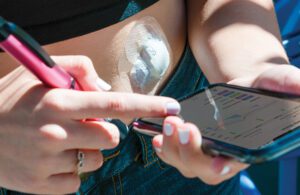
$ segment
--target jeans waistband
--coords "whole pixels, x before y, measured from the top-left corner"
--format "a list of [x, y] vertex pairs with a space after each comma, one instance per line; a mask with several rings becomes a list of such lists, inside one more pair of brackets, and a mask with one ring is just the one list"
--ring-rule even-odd
[[[103, 151], [104, 159], [104, 163], [101, 169], [91, 174], [85, 182], [86, 184], [81, 187], [82, 192], [89, 189], [83, 189], [87, 186], [96, 185], [97, 182], [101, 182], [107, 179], [115, 176], [121, 172], [132, 163], [135, 161], [141, 161], [145, 168], [149, 167], [157, 161], [158, 159], [153, 148], [152, 149], [151, 137], [135, 132], [131, 129], [124, 140], [122, 140], [118, 147], [112, 150]], [[188, 45], [185, 50], [179, 63], [173, 74], [167, 83], [163, 88], [159, 95], [172, 97], [176, 99], [180, 98], [201, 88], [207, 85], [208, 83], [206, 79], [200, 69]], [[118, 125], [121, 129], [123, 125]]]

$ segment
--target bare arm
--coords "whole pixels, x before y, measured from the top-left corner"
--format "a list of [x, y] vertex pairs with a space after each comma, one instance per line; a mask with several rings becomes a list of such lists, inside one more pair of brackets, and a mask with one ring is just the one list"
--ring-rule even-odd
[[187, 0], [188, 8], [188, 16], [189, 42], [193, 52], [201, 68], [204, 72], [210, 82], [225, 82], [242, 77], [256, 76], [271, 66], [277, 64], [288, 64], [288, 59], [284, 50], [281, 44], [280, 36], [272, 0], [217, 0], [211, 1], [201, 0]]
[[[232, 84], [296, 94], [300, 96], [300, 69], [288, 64], [288, 59], [282, 46], [272, 1], [268, 0], [185, 0], [188, 4], [188, 13], [189, 41], [190, 45], [195, 56], [203, 71], [211, 83], [220, 82], [228, 82]], [[199, 149], [201, 145], [201, 131], [194, 125], [183, 121], [179, 118], [173, 117], [168, 117], [164, 123], [164, 135], [158, 135], [153, 140], [153, 145], [156, 150], [159, 157], [169, 164], [175, 167], [186, 177], [196, 177], [209, 184], [217, 184], [225, 180], [230, 178], [248, 166], [237, 162], [232, 159], [227, 159], [220, 157], [213, 157], [206, 155]]]

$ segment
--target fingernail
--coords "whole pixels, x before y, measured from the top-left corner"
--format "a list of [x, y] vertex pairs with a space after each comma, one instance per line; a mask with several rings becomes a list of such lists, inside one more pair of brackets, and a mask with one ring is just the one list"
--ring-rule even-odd
[[164, 127], [164, 131], [165, 135], [170, 136], [173, 134], [173, 128], [171, 124], [165, 124]]
[[109, 91], [111, 89], [111, 85], [110, 85], [103, 80], [99, 78], [97, 78], [96, 83], [97, 86], [101, 89], [105, 91]]
[[189, 142], [189, 138], [190, 130], [188, 129], [184, 130], [180, 129], [178, 130], [179, 134], [179, 139], [180, 143], [184, 145], [188, 143]]
[[176, 115], [180, 112], [181, 108], [180, 104], [177, 102], [170, 102], [166, 104], [167, 114], [174, 115]]
[[162, 152], [161, 148], [154, 147], [154, 148], [157, 153], [161, 153]]
[[231, 168], [228, 166], [224, 166], [221, 172], [220, 173], [221, 176], [223, 176], [229, 173]]

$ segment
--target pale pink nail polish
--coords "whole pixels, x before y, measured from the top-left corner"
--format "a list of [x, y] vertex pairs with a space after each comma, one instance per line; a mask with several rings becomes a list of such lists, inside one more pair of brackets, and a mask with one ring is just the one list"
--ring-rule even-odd
[[229, 173], [231, 169], [229, 166], [224, 166], [221, 172], [220, 173], [221, 176], [223, 176]]
[[166, 104], [167, 114], [171, 115], [175, 115], [179, 114], [179, 113], [181, 109], [181, 107], [179, 103], [177, 102], [170, 102]]
[[154, 148], [157, 153], [161, 153], [162, 152], [161, 148], [155, 147]]
[[97, 78], [96, 83], [96, 84], [98, 87], [99, 88], [105, 91], [109, 91], [111, 89], [111, 85], [110, 85], [103, 80], [99, 78]]
[[188, 129], [182, 130], [184, 129], [179, 129], [178, 131], [179, 135], [179, 139], [180, 143], [184, 145], [188, 143], [189, 141], [190, 130]]
[[228, 159], [218, 156], [213, 159], [213, 164], [212, 162], [213, 169], [215, 172], [216, 173], [222, 176], [226, 175], [227, 174], [231, 171], [231, 167], [228, 164]]
[[171, 136], [172, 135], [174, 131], [172, 125], [167, 123], [164, 125], [164, 132], [166, 136]]

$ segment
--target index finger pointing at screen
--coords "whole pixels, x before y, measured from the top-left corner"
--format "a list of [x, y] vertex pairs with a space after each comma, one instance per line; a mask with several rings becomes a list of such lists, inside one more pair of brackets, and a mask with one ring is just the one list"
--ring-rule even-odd
[[171, 98], [165, 97], [151, 96], [136, 94], [129, 93], [109, 92], [85, 92], [68, 90], [58, 89], [54, 89], [46, 95], [48, 104], [55, 104], [51, 106], [48, 105], [47, 107], [53, 107], [56, 111], [60, 112], [65, 116], [72, 119], [97, 118], [106, 118], [108, 117], [113, 118], [132, 117], [130, 118], [138, 117], [142, 117], [174, 115], [178, 114], [180, 111], [180, 107], [179, 103], [175, 100]]

